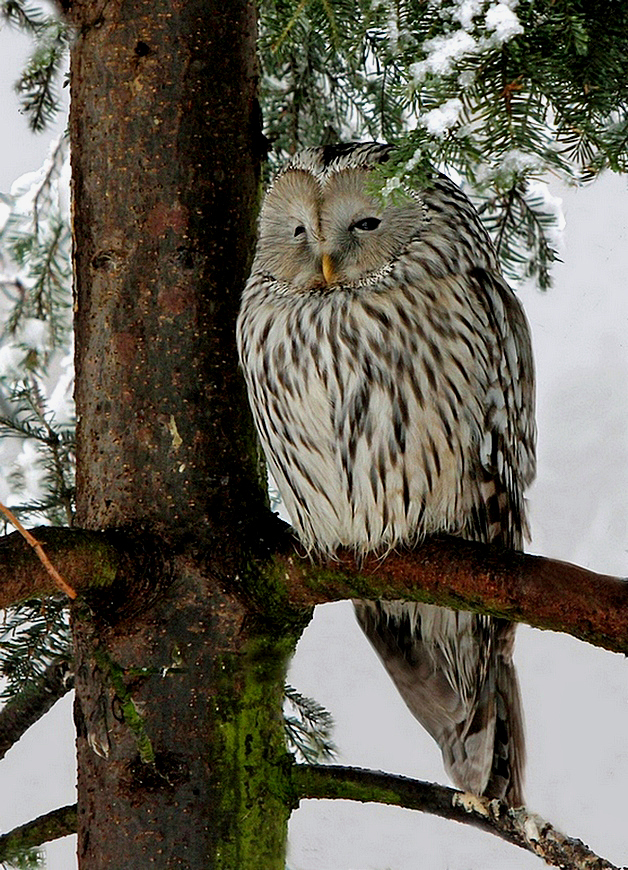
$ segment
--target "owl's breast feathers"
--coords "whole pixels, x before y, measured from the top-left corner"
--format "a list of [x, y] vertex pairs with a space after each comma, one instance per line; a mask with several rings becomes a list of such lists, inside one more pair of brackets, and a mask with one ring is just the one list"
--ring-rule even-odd
[[288, 293], [265, 274], [254, 274], [245, 293], [239, 327], [239, 341], [254, 413], [273, 475], [301, 540], [310, 548], [330, 552], [342, 544], [363, 551], [413, 541], [428, 533], [446, 531], [488, 541], [505, 532], [505, 543], [520, 544], [523, 525], [521, 458], [505, 447], [522, 421], [510, 419], [523, 400], [504, 389], [504, 365], [524, 370], [528, 360], [519, 359], [518, 336], [503, 335], [511, 342], [507, 361], [495, 330], [495, 320], [505, 334], [512, 312], [504, 310], [502, 295], [510, 290], [484, 270], [448, 274], [442, 254], [418, 237], [377, 284], [357, 288], [331, 287], [326, 292]]

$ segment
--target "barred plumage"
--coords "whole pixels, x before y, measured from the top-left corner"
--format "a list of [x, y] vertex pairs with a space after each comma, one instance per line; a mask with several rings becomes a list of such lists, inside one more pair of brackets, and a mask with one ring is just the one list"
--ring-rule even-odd
[[[535, 446], [533, 368], [527, 324], [521, 306], [501, 276], [493, 247], [468, 199], [451, 181], [436, 172], [422, 191], [410, 191], [386, 205], [371, 197], [366, 186], [372, 166], [388, 158], [389, 146], [370, 144], [307, 149], [294, 157], [271, 186], [262, 208], [258, 249], [238, 320], [238, 345], [254, 416], [268, 463], [300, 539], [311, 552], [332, 553], [342, 545], [362, 553], [415, 543], [428, 533], [445, 532], [520, 548], [525, 530], [524, 488], [533, 479]], [[413, 713], [440, 744], [449, 774], [463, 788], [520, 802], [523, 740], [518, 691], [511, 658], [514, 629], [508, 622], [417, 604], [356, 602], [357, 617]]]

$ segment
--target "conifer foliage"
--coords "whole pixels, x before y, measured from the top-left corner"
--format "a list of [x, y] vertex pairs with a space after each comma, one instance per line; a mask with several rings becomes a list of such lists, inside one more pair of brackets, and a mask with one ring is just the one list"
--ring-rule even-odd
[[307, 144], [332, 142], [352, 138], [379, 138], [399, 143], [398, 156], [388, 170], [390, 179], [412, 179], [428, 161], [453, 174], [474, 198], [496, 242], [506, 272], [511, 278], [534, 277], [544, 289], [550, 282], [549, 266], [556, 255], [554, 236], [561, 217], [539, 181], [553, 175], [575, 183], [593, 179], [604, 167], [625, 172], [628, 140], [626, 58], [623, 50], [628, 36], [628, 11], [622, 2], [583, 4], [579, 2], [462, 0], [381, 0], [352, 3], [341, 0], [264, 0], [260, 13], [260, 48], [263, 72], [262, 98], [268, 134], [276, 153], [282, 156]]
[[[382, 171], [381, 186], [386, 195], [402, 184], [420, 183], [429, 164], [449, 173], [472, 197], [496, 244], [506, 274], [513, 280], [533, 278], [542, 289], [550, 285], [551, 262], [557, 258], [562, 215], [546, 184], [553, 176], [575, 184], [592, 181], [602, 170], [628, 171], [628, 4], [620, 0], [392, 0], [259, 0], [260, 101], [269, 152], [268, 175], [288, 156], [303, 146], [373, 138], [397, 144], [395, 155]], [[17, 181], [11, 192], [0, 195], [0, 464], [6, 484], [3, 496], [24, 520], [71, 526], [74, 518], [74, 421], [72, 403], [72, 304], [69, 199], [69, 158], [66, 138], [60, 137], [43, 168]], [[26, 0], [4, 0], [0, 5], [4, 22], [33, 36], [33, 52], [16, 86], [30, 129], [41, 132], [58, 111], [72, 33], [62, 17]], [[52, 603], [26, 602], [8, 616], [0, 636], [0, 676], [5, 677], [4, 699], [35, 690], [49, 667], [69, 658], [70, 636], [64, 606]], [[314, 701], [286, 689], [286, 737], [298, 759], [310, 762], [333, 756], [330, 715]], [[22, 866], [37, 859], [24, 852]]]
[[[270, 148], [268, 174], [301, 146], [351, 140], [378, 139], [397, 143], [396, 156], [381, 173], [385, 194], [404, 183], [420, 183], [428, 163], [450, 173], [473, 199], [494, 240], [507, 275], [511, 280], [534, 278], [542, 289], [548, 286], [560, 243], [562, 212], [545, 183], [554, 176], [575, 183], [590, 181], [606, 168], [621, 172], [628, 169], [628, 7], [620, 0], [583, 4], [577, 0], [357, 0], [260, 0], [259, 11], [260, 98], [265, 132]], [[23, 178], [0, 201], [0, 279], [3, 328], [0, 352], [0, 436], [15, 438], [12, 500], [20, 512], [69, 525], [73, 514], [73, 421], [71, 403], [71, 271], [69, 215], [69, 159], [65, 137], [52, 145], [49, 158], [39, 171]], [[60, 109], [59, 93], [66, 70], [70, 31], [62, 18], [27, 0], [5, 0], [0, 11], [7, 24], [33, 36], [33, 52], [16, 87], [31, 129], [40, 130]]]
[[35, 132], [41, 132], [57, 113], [59, 106], [58, 85], [67, 57], [69, 31], [62, 20], [35, 3], [26, 3], [21, 0], [6, 0], [1, 7], [3, 16], [7, 22], [32, 36], [34, 45], [33, 51], [22, 74], [15, 86], [30, 127]]

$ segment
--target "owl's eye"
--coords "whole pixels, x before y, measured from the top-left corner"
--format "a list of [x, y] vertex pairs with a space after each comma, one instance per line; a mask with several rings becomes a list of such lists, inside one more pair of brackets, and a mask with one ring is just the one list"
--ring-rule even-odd
[[295, 238], [300, 236], [301, 235], [306, 233], [306, 229], [303, 225], [299, 225], [295, 228], [294, 232], [294, 236]]
[[368, 217], [361, 220], [355, 222], [351, 225], [350, 229], [356, 229], [364, 231], [372, 231], [378, 228], [381, 223], [381, 219], [374, 217]]

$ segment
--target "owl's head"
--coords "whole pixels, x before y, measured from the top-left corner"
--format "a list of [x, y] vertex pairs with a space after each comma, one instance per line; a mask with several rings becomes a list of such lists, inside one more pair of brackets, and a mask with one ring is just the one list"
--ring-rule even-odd
[[293, 286], [297, 291], [308, 291], [336, 285], [354, 285], [376, 280], [400, 252], [420, 231], [424, 218], [424, 209], [419, 199], [409, 195], [385, 204], [369, 193], [368, 185], [369, 175], [375, 165], [386, 160], [390, 151], [390, 146], [372, 143], [364, 145], [330, 146], [306, 149], [295, 156], [279, 174], [269, 189], [262, 207], [255, 270], [266, 273], [279, 282]]

